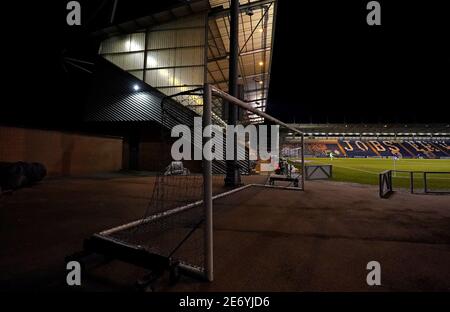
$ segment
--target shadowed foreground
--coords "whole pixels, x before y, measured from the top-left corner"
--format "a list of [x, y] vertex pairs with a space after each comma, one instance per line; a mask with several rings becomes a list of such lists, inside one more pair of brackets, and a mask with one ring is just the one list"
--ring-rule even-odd
[[[308, 182], [305, 192], [277, 190], [254, 187], [215, 201], [215, 280], [211, 284], [183, 277], [177, 285], [168, 287], [164, 280], [156, 288], [161, 291], [412, 291], [450, 290], [450, 196], [414, 195], [401, 192], [396, 193], [388, 200], [378, 199], [377, 187], [328, 182]], [[0, 197], [0, 290], [34, 289], [39, 290], [69, 289], [65, 284], [65, 268], [64, 257], [82, 249], [83, 239], [96, 232], [140, 218], [144, 212], [150, 196], [153, 183], [152, 177], [118, 176], [104, 177], [57, 179], [48, 180], [37, 186]], [[145, 273], [142, 269], [112, 260], [109, 264], [83, 271], [81, 290], [134, 290], [134, 282]], [[373, 260], [380, 261], [382, 286], [370, 287], [366, 285], [366, 264]]]

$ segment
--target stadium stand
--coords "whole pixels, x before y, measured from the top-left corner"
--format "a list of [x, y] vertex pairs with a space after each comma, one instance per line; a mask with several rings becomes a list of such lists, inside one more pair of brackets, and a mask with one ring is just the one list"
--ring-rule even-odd
[[450, 157], [450, 152], [449, 145], [448, 143], [446, 147], [442, 142], [437, 141], [433, 141], [429, 143], [436, 149], [434, 153], [438, 158], [446, 157]]
[[351, 158], [359, 158], [374, 157], [381, 156], [375, 152], [373, 148], [368, 141], [354, 140], [340, 140], [339, 139], [338, 144], [342, 146], [346, 152], [346, 155]]
[[[450, 124], [329, 124], [290, 124], [305, 133], [305, 157], [329, 157], [331, 152], [336, 157], [362, 158], [375, 157], [425, 158], [429, 159], [450, 158]], [[300, 151], [299, 139], [291, 133], [281, 133], [282, 141], [282, 156], [295, 157]]]
[[[402, 158], [424, 158], [429, 159], [450, 158], [450, 140], [438, 141], [402, 141], [368, 140], [336, 140], [334, 144], [328, 142], [331, 140], [325, 140], [322, 142], [316, 139], [314, 140], [305, 142], [305, 155], [311, 157], [328, 157], [331, 152], [333, 156], [338, 157], [358, 158], [391, 157], [396, 156]], [[296, 157], [296, 151], [300, 149], [300, 144], [290, 143], [282, 145], [282, 156], [289, 157]]]
[[376, 136], [377, 134], [384, 135], [394, 135], [405, 136], [409, 135], [413, 136], [416, 135], [420, 136], [425, 135], [448, 135], [450, 131], [450, 124], [349, 124], [340, 123], [316, 124], [310, 123], [312, 124], [289, 124], [308, 134], [313, 135], [335, 135], [333, 136], [342, 135], [365, 135]]

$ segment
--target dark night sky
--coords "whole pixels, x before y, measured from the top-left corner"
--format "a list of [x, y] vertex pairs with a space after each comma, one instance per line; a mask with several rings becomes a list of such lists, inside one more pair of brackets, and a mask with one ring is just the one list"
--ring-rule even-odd
[[284, 120], [302, 122], [362, 122], [450, 122], [450, 115], [442, 112], [450, 103], [450, 52], [449, 48], [450, 30], [450, 11], [442, 6], [446, 1], [380, 1], [382, 9], [382, 26], [369, 27], [366, 23], [366, 1], [357, 0], [337, 1], [292, 1], [280, 0], [279, 6], [271, 80], [268, 111]]
[[[382, 1], [382, 27], [368, 27], [365, 22], [367, 1], [355, 0], [335, 0], [307, 1], [279, 0], [279, 7], [273, 59], [268, 111], [286, 121], [321, 122], [399, 121], [418, 122], [449, 122], [448, 114], [442, 113], [444, 106], [450, 104], [450, 52], [448, 47], [450, 12], [441, 6], [444, 1], [433, 0], [423, 1], [410, 1], [400, 0]], [[69, 74], [64, 71], [60, 61], [63, 55], [94, 61], [99, 43], [87, 40], [87, 33], [108, 22], [113, 0], [82, 0], [83, 27], [67, 27], [65, 21], [67, 0], [53, 1], [30, 1], [26, 4], [17, 1], [2, 10], [8, 13], [2, 20], [4, 35], [3, 46], [10, 47], [2, 51], [8, 91], [12, 101], [2, 101], [0, 109], [0, 122], [77, 127], [82, 117], [84, 104], [90, 88], [90, 76], [73, 68], [68, 68]], [[118, 21], [124, 21], [131, 17], [139, 17], [177, 1], [157, 1], [119, 0]]]

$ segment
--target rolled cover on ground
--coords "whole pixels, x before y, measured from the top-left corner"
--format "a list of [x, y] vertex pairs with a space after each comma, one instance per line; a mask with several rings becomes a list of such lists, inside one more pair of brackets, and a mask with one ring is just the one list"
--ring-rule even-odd
[[40, 181], [46, 176], [46, 169], [44, 165], [40, 163], [30, 163], [19, 161], [21, 162], [10, 163], [12, 162], [0, 162], [0, 185], [3, 190], [14, 190], [24, 186], [31, 185]]

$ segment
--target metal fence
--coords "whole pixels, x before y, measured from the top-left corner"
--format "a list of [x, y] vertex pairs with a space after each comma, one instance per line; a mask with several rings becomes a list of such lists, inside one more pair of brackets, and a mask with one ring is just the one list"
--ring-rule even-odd
[[391, 170], [380, 172], [379, 177], [379, 196], [382, 198], [388, 198], [394, 191], [394, 185], [396, 180], [401, 178], [409, 180], [409, 192], [412, 194], [450, 194], [450, 172], [424, 171]]

